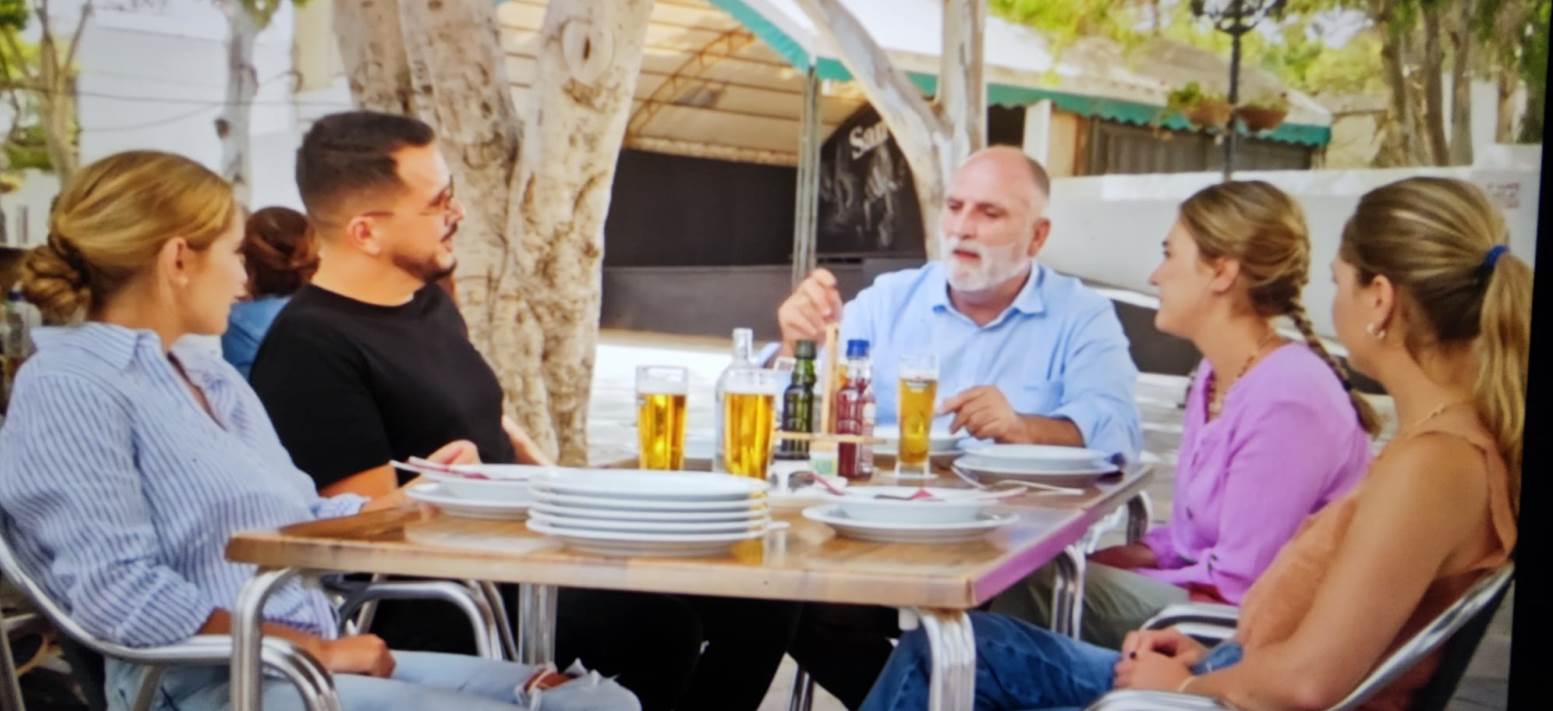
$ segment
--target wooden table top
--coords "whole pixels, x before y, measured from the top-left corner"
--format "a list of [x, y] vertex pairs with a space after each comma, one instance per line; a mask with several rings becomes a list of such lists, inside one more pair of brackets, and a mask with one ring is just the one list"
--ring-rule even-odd
[[[226, 556], [233, 561], [266, 566], [638, 591], [927, 608], [970, 609], [980, 605], [1046, 563], [1083, 536], [1090, 526], [1142, 490], [1150, 475], [1149, 467], [1139, 466], [1090, 486], [1083, 496], [1022, 496], [997, 509], [1018, 513], [1018, 521], [975, 542], [940, 545], [883, 544], [841, 538], [828, 526], [803, 518], [799, 510], [778, 510], [774, 516], [792, 527], [734, 546], [728, 555], [702, 558], [614, 558], [571, 551], [558, 540], [530, 532], [523, 522], [456, 518], [424, 505], [300, 524], [273, 531], [238, 533], [229, 543]], [[957, 482], [939, 480], [934, 485], [953, 485]]]

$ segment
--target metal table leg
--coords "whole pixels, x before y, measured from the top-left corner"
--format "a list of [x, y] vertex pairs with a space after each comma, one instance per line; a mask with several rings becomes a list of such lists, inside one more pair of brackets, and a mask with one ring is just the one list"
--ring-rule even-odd
[[902, 630], [911, 629], [920, 623], [929, 643], [932, 661], [930, 678], [928, 711], [973, 711], [975, 696], [976, 651], [973, 628], [966, 611], [902, 610]]
[[529, 665], [541, 665], [553, 662], [555, 655], [555, 632], [558, 588], [554, 586], [524, 584], [519, 586], [517, 662]]
[[1080, 638], [1083, 607], [1084, 575], [1087, 557], [1082, 546], [1076, 544], [1067, 548], [1053, 560], [1056, 574], [1052, 597], [1052, 631], [1076, 639]]
[[505, 660], [513, 661], [518, 660], [517, 643], [513, 628], [513, 621], [509, 615], [499, 587], [495, 583], [488, 581], [478, 581], [471, 583], [477, 586], [491, 607], [496, 620], [501, 646]]
[[262, 613], [265, 602], [272, 593], [299, 573], [295, 568], [262, 569], [241, 588], [232, 613], [231, 632], [233, 643], [230, 676], [231, 702], [233, 711], [260, 711], [262, 679], [261, 673]]
[[1127, 539], [1129, 543], [1140, 541], [1147, 531], [1152, 518], [1151, 511], [1151, 502], [1146, 492], [1141, 491], [1127, 501]]

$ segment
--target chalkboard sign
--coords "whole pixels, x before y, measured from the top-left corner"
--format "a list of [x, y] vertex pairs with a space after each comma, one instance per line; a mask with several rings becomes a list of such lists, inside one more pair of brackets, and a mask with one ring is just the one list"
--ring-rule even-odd
[[818, 253], [830, 255], [843, 254], [917, 256], [924, 254], [924, 242], [919, 207], [909, 166], [883, 121], [871, 106], [865, 105], [840, 125], [823, 145], [821, 156], [817, 244]]

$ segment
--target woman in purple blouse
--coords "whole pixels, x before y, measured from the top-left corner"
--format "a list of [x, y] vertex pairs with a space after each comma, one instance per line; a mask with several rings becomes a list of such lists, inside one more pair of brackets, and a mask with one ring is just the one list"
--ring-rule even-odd
[[[1135, 543], [1103, 549], [1091, 555], [1086, 573], [1082, 637], [1088, 642], [1117, 649], [1126, 634], [1168, 605], [1193, 599], [1236, 604], [1306, 517], [1346, 491], [1361, 478], [1369, 461], [1369, 436], [1378, 430], [1378, 417], [1349, 383], [1346, 371], [1320, 344], [1299, 297], [1309, 277], [1309, 240], [1302, 210], [1289, 196], [1264, 181], [1242, 181], [1213, 185], [1188, 198], [1164, 243], [1164, 261], [1151, 277], [1161, 301], [1154, 323], [1160, 330], [1192, 341], [1203, 355], [1186, 404], [1171, 519]], [[1044, 569], [994, 600], [991, 610], [1049, 625], [1052, 573]], [[1305, 338], [1303, 344], [1279, 338], [1271, 321], [1286, 316]]]

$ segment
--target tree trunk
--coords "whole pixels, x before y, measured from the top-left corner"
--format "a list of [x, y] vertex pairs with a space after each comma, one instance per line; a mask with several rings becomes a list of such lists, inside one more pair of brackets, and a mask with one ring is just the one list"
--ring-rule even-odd
[[34, 6], [40, 28], [39, 53], [39, 71], [35, 81], [44, 89], [38, 100], [38, 112], [51, 165], [62, 185], [79, 166], [79, 152], [76, 139], [78, 129], [74, 71], [74, 58], [87, 21], [94, 10], [90, 1], [83, 6], [76, 26], [62, 57], [57, 37], [53, 29], [48, 0], [43, 0]]
[[541, 365], [548, 395], [548, 414], [559, 440], [559, 460], [566, 465], [587, 462], [586, 418], [599, 322], [604, 223], [611, 196], [611, 187], [642, 62], [652, 0], [619, 0], [611, 3], [550, 3], [542, 26], [534, 85], [524, 112], [522, 147], [510, 200], [520, 211], [509, 217], [509, 234], [519, 235], [517, 284], [523, 318], [536, 318], [544, 347], [521, 360]]
[[400, 11], [396, 0], [334, 0], [334, 28], [353, 101], [363, 109], [395, 114], [414, 115], [423, 120], [429, 118], [420, 114], [412, 102], [411, 75], [405, 47], [407, 40], [400, 27]]
[[[949, 136], [949, 148], [939, 154], [939, 168], [947, 183], [948, 179], [969, 156], [986, 145], [986, 125], [987, 111], [985, 83], [983, 77], [984, 40], [986, 17], [986, 0], [951, 0], [944, 5], [940, 65], [936, 108]], [[925, 233], [931, 235], [938, 234], [935, 230]]]
[[1473, 161], [1471, 102], [1471, 82], [1470, 63], [1473, 49], [1472, 34], [1473, 11], [1476, 3], [1464, 2], [1459, 4], [1459, 10], [1451, 36], [1453, 44], [1451, 120], [1451, 134], [1449, 150], [1449, 162], [1453, 165], [1471, 165]]
[[[815, 25], [829, 34], [849, 72], [885, 122], [911, 168], [924, 226], [925, 250], [929, 259], [938, 258], [939, 216], [949, 175], [959, 164], [954, 160], [956, 140], [967, 146], [977, 142], [971, 137], [978, 126], [984, 143], [985, 92], [981, 77], [982, 57], [980, 31], [975, 39], [964, 36], [974, 28], [985, 26], [985, 0], [948, 0], [945, 12], [945, 57], [940, 66], [954, 77], [939, 76], [941, 95], [958, 105], [953, 109], [957, 114], [981, 117], [973, 125], [969, 122], [958, 139], [943, 115], [925, 100], [908, 75], [893, 66], [884, 50], [876, 43], [861, 22], [838, 0], [798, 0], [798, 4]], [[981, 111], [969, 111], [969, 103], [980, 100]]]
[[[1382, 48], [1381, 55], [1385, 76], [1391, 95], [1391, 114], [1384, 123], [1385, 131], [1382, 148], [1377, 158], [1377, 164], [1383, 167], [1399, 167], [1413, 164], [1409, 147], [1408, 134], [1413, 122], [1407, 80], [1405, 75], [1407, 30], [1388, 22], [1381, 27]], [[1377, 5], [1375, 11], [1377, 17], [1389, 19], [1393, 8], [1388, 2]]]
[[1423, 8], [1425, 45], [1422, 66], [1424, 87], [1426, 130], [1431, 164], [1444, 165], [1448, 163], [1450, 154], [1444, 120], [1445, 106], [1443, 80], [1444, 59], [1440, 38], [1441, 29], [1440, 10], [1437, 6], [1430, 5]]
[[1500, 66], [1496, 72], [1497, 103], [1495, 133], [1495, 143], [1507, 144], [1516, 142], [1516, 116], [1514, 112], [1515, 94], [1520, 78], [1515, 66]]
[[258, 90], [258, 79], [254, 59], [256, 39], [262, 28], [258, 20], [237, 0], [222, 0], [220, 6], [228, 21], [227, 66], [227, 81], [224, 112], [215, 125], [222, 149], [221, 173], [232, 185], [238, 200], [245, 205], [251, 200], [251, 118], [252, 104]]

